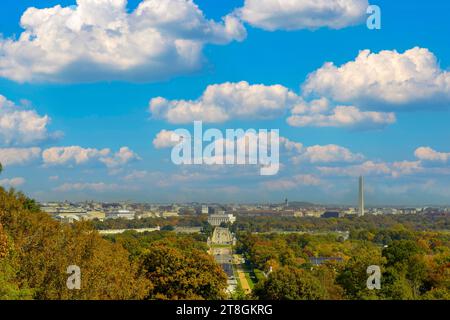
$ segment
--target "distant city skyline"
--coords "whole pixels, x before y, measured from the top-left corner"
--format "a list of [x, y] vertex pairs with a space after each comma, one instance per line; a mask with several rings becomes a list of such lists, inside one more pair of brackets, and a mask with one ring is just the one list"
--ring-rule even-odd
[[[96, 203], [113, 204], [113, 203], [137, 205], [139, 204], [152, 205], [162, 205], [168, 206], [175, 205], [182, 206], [195, 204], [198, 205], [218, 205], [229, 206], [233, 205], [254, 206], [283, 205], [285, 202], [205, 202], [199, 201], [177, 202], [144, 202], [126, 200], [104, 201], [92, 199], [78, 200], [69, 200], [66, 199], [62, 200], [52, 200], [40, 201], [40, 203], [72, 203], [77, 204], [93, 202]], [[407, 204], [400, 204], [396, 205], [392, 204], [379, 204], [369, 205], [365, 204], [365, 209], [376, 208], [431, 208], [435, 207], [442, 208], [450, 208], [450, 204], [428, 204], [424, 203], [422, 204], [409, 205]], [[333, 203], [314, 203], [306, 201], [297, 201], [295, 200], [291, 202], [294, 203], [292, 207], [297, 207], [295, 203], [309, 203], [311, 206], [327, 208], [352, 208], [357, 209], [359, 208], [358, 204], [353, 204], [345, 203], [341, 204]]]
[[[5, 170], [0, 174], [0, 186], [14, 188], [39, 201], [61, 200], [80, 201], [88, 199], [111, 202], [127, 199], [137, 202], [189, 202], [252, 203], [294, 201], [358, 206], [358, 176], [365, 176], [365, 207], [391, 205], [400, 206], [450, 205], [450, 48], [448, 44], [450, 3], [445, 1], [409, 2], [406, 10], [403, 2], [357, 0], [348, 2], [351, 9], [332, 0], [319, 7], [288, 1], [268, 0], [263, 8], [255, 7], [252, 1], [236, 0], [218, 2], [207, 0], [163, 0], [171, 14], [160, 11], [145, 0], [114, 1], [104, 0], [19, 0], [2, 2], [0, 6], [0, 160]], [[171, 132], [182, 127], [192, 132], [194, 121], [202, 121], [205, 129], [279, 129], [280, 141], [279, 170], [275, 176], [260, 176], [260, 165], [232, 166], [174, 165], [171, 160]], [[381, 8], [381, 30], [371, 30], [366, 26], [368, 2]]]
[[[450, 213], [450, 207], [368, 207], [367, 210], [362, 210], [363, 206], [358, 207], [350, 206], [329, 207], [317, 204], [303, 203], [294, 203], [288, 206], [286, 200], [284, 203], [262, 204], [206, 204], [196, 203], [174, 204], [154, 204], [125, 202], [113, 203], [106, 203], [89, 201], [77, 203], [67, 202], [49, 202], [40, 204], [40, 209], [59, 221], [71, 223], [82, 220], [118, 220], [124, 221], [133, 220], [138, 221], [144, 218], [144, 226], [146, 219], [164, 218], [162, 219], [187, 216], [195, 217], [206, 216], [209, 224], [216, 227], [236, 221], [236, 217], [248, 217], [309, 218], [321, 218], [325, 219], [336, 218], [387, 215], [420, 215], [424, 217], [431, 215], [441, 216]], [[158, 229], [142, 229], [140, 232], [160, 230], [158, 226]], [[110, 230], [111, 233], [122, 233], [124, 229], [118, 231]]]

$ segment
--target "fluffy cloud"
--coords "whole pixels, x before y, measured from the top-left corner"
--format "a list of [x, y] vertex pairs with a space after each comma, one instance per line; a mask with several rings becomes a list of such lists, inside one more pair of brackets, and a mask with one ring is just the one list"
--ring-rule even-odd
[[336, 101], [377, 105], [377, 103], [387, 104], [393, 106], [402, 106], [412, 103], [416, 105], [429, 103], [448, 104], [450, 97], [450, 72], [445, 71], [440, 68], [436, 57], [428, 49], [415, 47], [402, 53], [386, 50], [376, 53], [372, 53], [368, 50], [361, 51], [356, 59], [338, 67], [330, 62], [326, 63], [319, 69], [309, 75], [303, 87], [304, 94], [315, 94], [331, 98]]
[[298, 100], [298, 96], [288, 89], [280, 85], [264, 86], [266, 85], [250, 85], [248, 82], [242, 81], [237, 83], [227, 83], [212, 85], [208, 86], [201, 97], [196, 100], [174, 100], [170, 101], [161, 97], [153, 98], [150, 102], [150, 110], [154, 118], [164, 119], [171, 123], [179, 124], [192, 122], [196, 120], [213, 123], [223, 122], [232, 119], [268, 119], [283, 115], [286, 109], [294, 105]]
[[301, 153], [303, 150], [303, 144], [301, 143], [290, 140], [289, 139], [284, 137], [280, 137], [279, 139], [280, 141], [280, 145], [284, 147], [288, 152]]
[[369, 4], [367, 0], [288, 0], [284, 1], [276, 0], [245, 0], [244, 7], [237, 10], [238, 15], [245, 21], [253, 26], [272, 31], [277, 30], [285, 30], [314, 29], [322, 27], [328, 27], [334, 29], [340, 29], [352, 25], [357, 24], [363, 21]]
[[367, 161], [360, 164], [342, 167], [320, 167], [316, 168], [324, 175], [339, 176], [347, 176], [356, 177], [361, 175], [366, 176], [389, 176], [396, 178], [406, 175], [410, 175], [422, 172], [425, 172], [425, 169], [419, 161], [404, 161], [389, 163], [381, 162]]
[[41, 116], [34, 110], [25, 109], [24, 107], [18, 106], [1, 95], [0, 96], [0, 144], [9, 145], [26, 145], [38, 143], [49, 139], [57, 137], [60, 133], [53, 134], [48, 132], [48, 126], [50, 123], [50, 119], [47, 115]]
[[27, 163], [31, 161], [39, 158], [41, 154], [41, 149], [37, 147], [31, 148], [0, 148], [0, 162], [3, 166], [7, 166]]
[[[361, 154], [352, 152], [347, 148], [337, 145], [332, 144], [328, 145], [317, 145], [306, 147], [302, 143], [294, 141], [284, 137], [278, 137], [280, 148], [288, 153], [294, 163], [306, 162], [313, 163], [351, 162], [355, 162], [362, 161], [365, 157]], [[224, 138], [217, 140], [213, 140], [217, 149], [222, 150], [228, 148], [233, 149], [235, 144], [248, 144], [247, 139], [257, 141], [259, 140], [266, 145], [270, 138], [270, 134], [256, 133], [249, 131], [244, 133], [245, 135], [236, 141]], [[161, 130], [153, 141], [154, 146], [158, 148], [170, 148], [178, 142], [172, 142], [172, 134], [176, 135], [173, 131]], [[226, 160], [221, 157], [214, 158], [218, 164]]]
[[302, 143], [296, 142], [284, 137], [280, 137], [280, 145], [288, 154], [292, 162], [296, 164], [307, 162], [315, 164], [318, 163], [323, 163], [344, 162], [348, 163], [362, 161], [365, 157], [359, 153], [354, 153], [347, 148], [335, 144], [324, 145], [304, 146]]
[[306, 160], [312, 163], [318, 163], [341, 162], [355, 162], [360, 161], [365, 158], [362, 154], [356, 153], [352, 153], [349, 149], [336, 145], [316, 145], [305, 148], [304, 152], [299, 156], [295, 158], [301, 161], [302, 160]]
[[[414, 161], [378, 162], [374, 161], [366, 161], [362, 163], [349, 166], [331, 167], [320, 166], [316, 168], [324, 175], [339, 176], [350, 176], [355, 177], [360, 175], [375, 176], [389, 176], [394, 178], [398, 178], [402, 176], [420, 174], [425, 176], [429, 174], [439, 176], [446, 175], [450, 175], [450, 169], [445, 165], [450, 158], [450, 153], [446, 153], [438, 152], [428, 147], [421, 147], [416, 149], [415, 155], [418, 160]], [[444, 164], [443, 166], [433, 164], [432, 166], [427, 165], [427, 162], [439, 162]]]
[[329, 109], [329, 103], [324, 101], [322, 98], [318, 100], [313, 100], [310, 105], [304, 102], [298, 105], [292, 109], [292, 115], [287, 120], [288, 124], [295, 127], [305, 127], [309, 126], [318, 127], [343, 127], [363, 129], [372, 129], [381, 128], [396, 122], [396, 117], [394, 113], [379, 112], [371, 111], [362, 111], [358, 108], [354, 106], [338, 106], [332, 109]]
[[[148, 106], [153, 117], [157, 119], [163, 119], [171, 123], [179, 124], [188, 123], [198, 120], [211, 123], [219, 123], [234, 119], [271, 119], [284, 115], [286, 111], [291, 110], [291, 115], [286, 121], [293, 126], [343, 127], [369, 129], [383, 127], [396, 121], [395, 114], [390, 113], [367, 111], [361, 111], [355, 106], [338, 106], [333, 109], [330, 102], [326, 97], [308, 102], [289, 89], [281, 85], [266, 86], [261, 84], [251, 85], [247, 82], [242, 81], [237, 83], [225, 83], [208, 86], [200, 98], [193, 100], [168, 100], [162, 97], [152, 98]], [[156, 143], [166, 139], [165, 144], [170, 142], [169, 132], [163, 132]]]
[[110, 157], [104, 157], [100, 158], [100, 161], [105, 164], [108, 168], [116, 168], [124, 165], [132, 161], [138, 160], [142, 160], [141, 159], [135, 152], [131, 150], [127, 147], [121, 147], [120, 150]]
[[[180, 157], [180, 151], [184, 148], [182, 143], [174, 149], [172, 155], [172, 162], [180, 164], [186, 164], [192, 160], [194, 164], [206, 164], [221, 167], [225, 165], [241, 166], [246, 165], [252, 165], [260, 169], [261, 175], [272, 175], [277, 173], [279, 169], [279, 145], [280, 141], [278, 131], [257, 131], [253, 129], [246, 130], [240, 129], [228, 131], [224, 134], [216, 128], [212, 131], [206, 130], [203, 137], [203, 144], [204, 148], [200, 154], [193, 152], [185, 153]], [[172, 133], [162, 130], [153, 142], [161, 148], [168, 148], [172, 146], [171, 141], [168, 141], [168, 137], [172, 137]], [[185, 133], [180, 133], [185, 139], [191, 139], [189, 132]], [[193, 141], [189, 141], [192, 147]]]
[[[280, 151], [284, 153], [294, 164], [299, 164], [342, 163], [352, 163], [364, 160], [364, 156], [359, 153], [355, 153], [344, 147], [337, 145], [324, 145], [304, 146], [302, 143], [294, 141], [284, 137], [278, 137], [279, 141]], [[255, 141], [261, 141], [264, 145], [271, 136], [260, 133], [259, 135], [249, 131], [242, 137], [236, 141], [230, 140], [226, 138], [219, 139], [214, 141], [217, 150], [233, 150], [236, 142], [243, 145], [248, 144], [247, 139]], [[224, 155], [220, 154], [210, 157], [204, 156], [203, 160], [213, 164], [235, 163], [235, 154], [230, 155], [226, 154]], [[163, 130], [155, 138], [154, 143], [162, 148], [169, 148], [172, 146], [170, 138], [172, 132]], [[247, 161], [247, 163], [257, 163], [257, 159], [251, 155], [245, 154], [250, 150], [238, 149], [238, 155]], [[292, 179], [286, 184], [293, 184]], [[280, 181], [281, 184], [286, 181]]]
[[20, 177], [16, 177], [14, 178], [8, 179], [4, 179], [0, 180], [0, 185], [6, 187], [11, 187], [13, 188], [18, 187], [24, 184], [25, 183], [25, 179]]
[[233, 15], [225, 16], [222, 22], [216, 22], [206, 19], [201, 10], [190, 0], [143, 0], [133, 12], [127, 13], [127, 0], [78, 0], [75, 6], [63, 7], [59, 5], [46, 9], [28, 8], [22, 16], [20, 23], [24, 30], [18, 39], [0, 39], [0, 76], [21, 82], [42, 81], [85, 82], [112, 80], [150, 81], [163, 79], [197, 69], [203, 63], [202, 50], [205, 43], [224, 44], [234, 40], [243, 40], [247, 33], [238, 18]]
[[66, 147], [54, 147], [44, 150], [42, 154], [44, 165], [50, 166], [61, 165], [71, 166], [84, 164], [95, 161], [105, 164], [109, 168], [115, 168], [126, 164], [131, 161], [140, 159], [139, 156], [127, 147], [123, 147], [116, 153], [112, 154], [110, 149], [83, 148], [79, 146], [70, 146]]
[[153, 142], [154, 147], [158, 149], [167, 148], [173, 147], [173, 146], [177, 145], [182, 137], [179, 137], [174, 131], [166, 130], [161, 130], [154, 139]]
[[42, 155], [44, 164], [49, 165], [77, 165], [84, 164], [95, 159], [102, 159], [106, 157], [110, 154], [110, 149], [104, 149], [100, 150], [92, 148], [83, 148], [79, 146], [70, 146], [68, 147], [54, 147], [44, 150]]
[[450, 158], [450, 153], [445, 153], [436, 151], [433, 149], [429, 147], [421, 147], [415, 150], [415, 155], [419, 160], [430, 161], [447, 162]]
[[[231, 136], [226, 133], [224, 134], [220, 133], [218, 137], [213, 135], [211, 138], [210, 142], [202, 142], [206, 145], [213, 143], [216, 149], [222, 149], [225, 151], [228, 149], [232, 150], [236, 146], [243, 146], [243, 149], [247, 149], [249, 144], [253, 144], [249, 147], [264, 146], [269, 150], [271, 141], [277, 142], [288, 149], [295, 150], [300, 150], [303, 146], [299, 143], [294, 142], [284, 137], [279, 137], [278, 133], [269, 131], [266, 132], [262, 131], [257, 131], [253, 129], [246, 130], [240, 129], [236, 129]], [[153, 141], [154, 146], [158, 148], [170, 148], [182, 141], [185, 137], [178, 135], [174, 131], [162, 130], [157, 135]], [[245, 150], [240, 150], [240, 152], [245, 153]], [[174, 143], [172, 140], [172, 136], [175, 141]]]

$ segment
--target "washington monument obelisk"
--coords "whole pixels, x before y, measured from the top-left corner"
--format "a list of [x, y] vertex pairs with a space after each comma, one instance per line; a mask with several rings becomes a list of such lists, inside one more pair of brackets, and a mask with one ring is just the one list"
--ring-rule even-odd
[[359, 178], [359, 201], [358, 203], [359, 207], [358, 216], [364, 216], [365, 211], [364, 206], [364, 178], [365, 177], [361, 176]]

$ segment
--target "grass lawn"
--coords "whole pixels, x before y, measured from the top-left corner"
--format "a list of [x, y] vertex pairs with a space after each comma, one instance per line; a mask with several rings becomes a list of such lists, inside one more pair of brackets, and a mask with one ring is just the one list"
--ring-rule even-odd
[[242, 266], [244, 273], [244, 274], [251, 289], [253, 290], [254, 287], [258, 280], [255, 274], [253, 269], [249, 263], [246, 263], [242, 265]]

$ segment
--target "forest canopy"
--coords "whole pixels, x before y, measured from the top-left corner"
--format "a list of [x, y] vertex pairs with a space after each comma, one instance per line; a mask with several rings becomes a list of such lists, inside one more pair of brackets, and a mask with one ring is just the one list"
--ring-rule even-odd
[[[185, 237], [179, 237], [169, 232], [136, 236], [132, 234], [126, 234], [116, 239], [104, 239], [89, 222], [80, 222], [72, 224], [62, 224], [52, 219], [48, 214], [41, 212], [35, 202], [21, 193], [0, 188], [0, 299], [183, 299], [218, 299], [224, 297], [223, 293], [226, 286], [226, 278], [222, 270], [206, 252], [206, 239], [192, 239]], [[80, 266], [82, 283], [81, 290], [69, 290], [67, 286], [67, 268], [72, 265]]]

